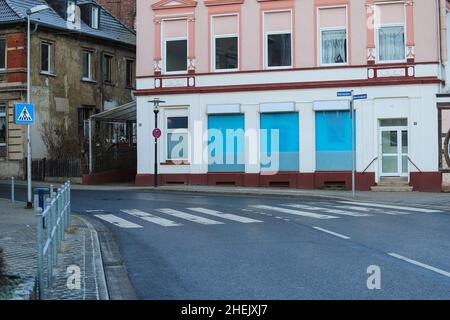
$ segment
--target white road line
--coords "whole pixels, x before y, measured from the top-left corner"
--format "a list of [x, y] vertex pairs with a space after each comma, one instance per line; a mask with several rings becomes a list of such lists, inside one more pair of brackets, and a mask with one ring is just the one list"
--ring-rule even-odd
[[355, 206], [345, 205], [341, 205], [343, 206], [336, 206], [337, 208], [353, 210], [358, 211], [365, 212], [369, 212], [374, 209]]
[[341, 203], [349, 204], [353, 205], [371, 207], [385, 208], [392, 209], [404, 210], [417, 212], [428, 213], [436, 213], [441, 212], [443, 211], [437, 210], [428, 209], [412, 207], [407, 207], [391, 205], [378, 204], [370, 203], [357, 202], [347, 201], [338, 201]]
[[212, 225], [223, 224], [225, 223], [197, 216], [177, 210], [172, 209], [168, 208], [162, 208], [157, 210], [163, 213], [179, 218], [206, 225]]
[[315, 229], [319, 231], [324, 232], [328, 234], [333, 235], [340, 238], [347, 240], [351, 239], [350, 237], [337, 233], [330, 231], [329, 230], [318, 227], [312, 227]]
[[119, 227], [124, 228], [141, 228], [143, 227], [139, 225], [121, 218], [111, 214], [96, 214], [98, 215], [93, 215], [96, 217]]
[[215, 210], [204, 208], [186, 208], [189, 210], [209, 215], [222, 218], [243, 223], [253, 223], [264, 222], [262, 221], [253, 219], [232, 214], [223, 213]]
[[120, 211], [131, 215], [149, 222], [160, 225], [165, 227], [180, 226], [182, 225], [171, 220], [159, 217], [143, 211], [135, 209], [121, 209]]
[[265, 205], [253, 205], [249, 207], [252, 207], [258, 209], [262, 209], [275, 211], [289, 214], [307, 217], [311, 218], [322, 219], [329, 219], [340, 218], [334, 216], [324, 215], [308, 212], [298, 210], [294, 210], [285, 208], [269, 206]]
[[408, 212], [390, 211], [385, 211], [381, 209], [383, 208], [369, 208], [346, 205], [342, 205], [344, 206], [335, 206], [338, 208], [347, 209], [365, 212], [380, 213], [390, 215], [408, 215], [413, 214], [412, 212]]
[[450, 272], [445, 271], [428, 265], [414, 260], [408, 258], [394, 253], [389, 253], [387, 254], [393, 257], [407, 262], [415, 265], [429, 270], [445, 276], [450, 278]]
[[104, 212], [104, 210], [100, 209], [97, 210], [84, 210], [88, 213], [100, 212]]
[[285, 204], [285, 206], [301, 209], [315, 211], [320, 211], [326, 213], [341, 215], [350, 216], [356, 217], [371, 216], [371, 215], [363, 213], [351, 212], [335, 209], [322, 207], [318, 207], [306, 205], [298, 204]]

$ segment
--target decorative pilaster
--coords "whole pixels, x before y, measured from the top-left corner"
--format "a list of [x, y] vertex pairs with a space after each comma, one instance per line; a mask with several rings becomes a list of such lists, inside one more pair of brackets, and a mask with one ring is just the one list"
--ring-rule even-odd
[[406, 51], [406, 55], [408, 63], [414, 63], [415, 57], [415, 50], [414, 27], [414, 1], [412, 0], [406, 0], [405, 4], [406, 20], [406, 28], [407, 32], [406, 37], [407, 37], [406, 46], [407, 46]]
[[376, 59], [375, 36], [375, 8], [373, 4], [371, 3], [366, 3], [366, 7], [367, 27], [367, 63], [370, 65], [375, 64]]
[[188, 72], [191, 73], [195, 73], [195, 17], [193, 16], [189, 16], [187, 21], [188, 25], [188, 44], [189, 42], [188, 51]]
[[154, 73], [158, 75], [159, 74], [161, 74], [162, 63], [161, 62], [162, 58], [161, 57], [161, 19], [157, 18], [154, 19], [155, 32], [154, 53]]

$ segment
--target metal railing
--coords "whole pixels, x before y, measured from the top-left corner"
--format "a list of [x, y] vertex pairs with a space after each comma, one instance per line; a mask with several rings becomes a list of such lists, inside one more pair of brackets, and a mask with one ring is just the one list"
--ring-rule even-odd
[[44, 263], [46, 263], [47, 283], [47, 287], [51, 287], [53, 278], [53, 268], [56, 264], [58, 251], [61, 251], [61, 244], [65, 236], [65, 229], [70, 226], [71, 198], [70, 189], [71, 191], [70, 180], [60, 187], [55, 194], [53, 186], [50, 186], [50, 198], [47, 197], [44, 210], [36, 205], [37, 233], [37, 239], [38, 289], [39, 299], [45, 299], [45, 268]]

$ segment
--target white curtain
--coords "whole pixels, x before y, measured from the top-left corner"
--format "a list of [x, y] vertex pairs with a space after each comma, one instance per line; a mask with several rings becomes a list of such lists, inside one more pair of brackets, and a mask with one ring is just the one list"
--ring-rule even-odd
[[388, 61], [405, 60], [405, 51], [404, 30], [404, 26], [395, 26], [393, 27], [384, 27], [380, 28], [378, 33], [379, 37], [379, 61]]
[[346, 30], [338, 30], [334, 31], [322, 31], [322, 64], [346, 63], [347, 61], [346, 34]]

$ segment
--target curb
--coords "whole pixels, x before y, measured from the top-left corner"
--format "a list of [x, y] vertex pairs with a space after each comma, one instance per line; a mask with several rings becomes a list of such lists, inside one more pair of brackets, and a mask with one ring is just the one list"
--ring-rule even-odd
[[80, 216], [81, 215], [74, 214], [79, 219], [87, 226], [92, 236], [93, 243], [93, 247], [95, 254], [95, 260], [94, 264], [96, 272], [96, 277], [99, 282], [98, 294], [99, 300], [110, 300], [106, 279], [103, 263], [102, 255], [97, 231], [92, 225], [92, 224]]

